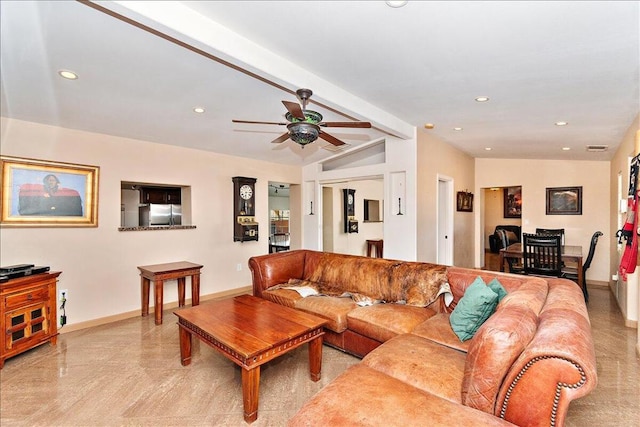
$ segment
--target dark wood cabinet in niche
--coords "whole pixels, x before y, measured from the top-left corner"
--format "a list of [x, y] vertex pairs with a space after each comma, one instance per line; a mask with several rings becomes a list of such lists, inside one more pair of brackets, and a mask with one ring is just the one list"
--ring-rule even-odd
[[177, 187], [140, 187], [140, 203], [147, 204], [147, 203], [156, 204], [181, 204], [181, 188]]

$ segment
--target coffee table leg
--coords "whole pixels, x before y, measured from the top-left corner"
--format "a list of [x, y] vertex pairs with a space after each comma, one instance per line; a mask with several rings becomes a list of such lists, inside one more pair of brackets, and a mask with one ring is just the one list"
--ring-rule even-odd
[[322, 334], [315, 339], [311, 340], [308, 344], [310, 373], [310, 378], [316, 383], [321, 377], [322, 351], [322, 342], [323, 344]]
[[192, 334], [189, 331], [182, 327], [179, 327], [180, 355], [181, 353], [181, 365], [185, 366], [189, 365], [191, 361]]
[[260, 365], [249, 370], [242, 368], [242, 387], [244, 410], [244, 418], [245, 422], [250, 423], [256, 420], [258, 415], [259, 390], [260, 372]]

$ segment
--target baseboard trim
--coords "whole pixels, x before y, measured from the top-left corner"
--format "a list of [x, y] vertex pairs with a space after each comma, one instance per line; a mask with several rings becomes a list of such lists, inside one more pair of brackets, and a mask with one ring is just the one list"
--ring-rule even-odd
[[[141, 310], [140, 309], [132, 311], [121, 313], [114, 315], [104, 317], [83, 322], [68, 324], [61, 328], [58, 328], [58, 333], [63, 334], [110, 323], [135, 317], [141, 316]], [[244, 294], [252, 294], [252, 285], [206, 295], [200, 297], [200, 302], [228, 298]], [[163, 310], [173, 309], [178, 307], [178, 302], [174, 300], [174, 302], [163, 304]], [[185, 302], [186, 307], [191, 305], [191, 299], [187, 299]], [[153, 313], [154, 311], [151, 305], [149, 316], [153, 317]]]
[[610, 287], [609, 282], [607, 281], [603, 281], [589, 280], [588, 282], [587, 280], [587, 285], [597, 287], [603, 287], [605, 288]]

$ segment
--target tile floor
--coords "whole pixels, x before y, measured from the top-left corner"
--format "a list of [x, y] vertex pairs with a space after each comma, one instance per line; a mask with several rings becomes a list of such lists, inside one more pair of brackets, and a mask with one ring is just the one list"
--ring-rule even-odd
[[[179, 360], [178, 331], [172, 312], [166, 311], [163, 325], [155, 326], [153, 316], [134, 318], [60, 335], [57, 346], [44, 345], [7, 361], [0, 373], [0, 426], [244, 426], [240, 383], [241, 373], [239, 368], [198, 340], [194, 340], [193, 361], [189, 367], [182, 367]], [[590, 288], [591, 298], [589, 308], [596, 348], [599, 385], [588, 397], [572, 402], [566, 426], [640, 426], [640, 362], [635, 352], [636, 330], [624, 327], [622, 316], [608, 289], [600, 287]], [[322, 379], [316, 384], [309, 379], [306, 348], [297, 349], [265, 365], [262, 370], [258, 419], [253, 426], [282, 426], [304, 402], [358, 359], [324, 346]]]

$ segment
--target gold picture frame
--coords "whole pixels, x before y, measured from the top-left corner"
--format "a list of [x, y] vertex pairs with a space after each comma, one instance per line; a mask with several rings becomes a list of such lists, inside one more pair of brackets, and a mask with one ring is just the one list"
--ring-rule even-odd
[[2, 181], [0, 196], [0, 226], [8, 227], [98, 227], [98, 191], [99, 167], [51, 161], [4, 156], [0, 156], [0, 174]]

